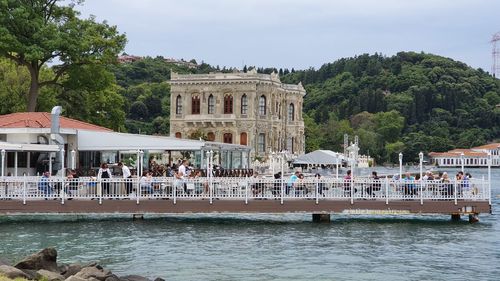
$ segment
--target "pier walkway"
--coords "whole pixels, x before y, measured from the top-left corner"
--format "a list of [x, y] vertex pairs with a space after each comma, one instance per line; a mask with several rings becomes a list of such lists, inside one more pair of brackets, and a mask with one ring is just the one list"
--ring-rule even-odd
[[472, 179], [465, 181], [416, 181], [394, 180], [387, 178], [377, 180], [362, 178], [347, 181], [336, 178], [306, 178], [289, 186], [288, 179], [211, 177], [182, 180], [169, 177], [158, 177], [146, 179], [124, 179], [118, 178], [98, 180], [94, 178], [66, 179], [54, 177], [50, 178], [32, 177], [2, 177], [0, 181], [0, 214], [8, 215], [44, 213], [71, 214], [119, 213], [128, 214], [220, 213], [313, 213], [313, 220], [329, 220], [330, 213], [371, 214], [446, 214], [457, 220], [462, 215], [469, 215], [469, 220], [476, 221], [479, 213], [491, 213], [491, 188], [489, 182], [481, 179]]

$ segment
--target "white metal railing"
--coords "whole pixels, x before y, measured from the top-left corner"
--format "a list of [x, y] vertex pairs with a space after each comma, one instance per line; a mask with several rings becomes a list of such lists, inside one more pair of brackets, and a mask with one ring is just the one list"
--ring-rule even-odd
[[127, 199], [135, 201], [157, 199], [173, 199], [175, 204], [180, 199], [210, 199], [232, 199], [248, 201], [253, 200], [272, 199], [284, 201], [289, 200], [306, 199], [319, 201], [331, 199], [350, 200], [352, 203], [357, 200], [378, 200], [387, 202], [397, 200], [412, 200], [422, 202], [432, 200], [444, 200], [457, 202], [461, 200], [490, 201], [490, 186], [486, 180], [480, 179], [472, 179], [465, 181], [418, 181], [394, 180], [387, 178], [376, 180], [368, 178], [357, 178], [353, 180], [348, 180], [326, 177], [320, 179], [312, 178], [306, 178], [298, 180], [291, 184], [288, 179], [225, 177], [193, 178], [187, 179], [175, 179], [171, 177], [136, 178], [126, 179], [119, 178], [107, 179], [100, 179], [85, 177], [74, 179], [68, 179], [56, 177], [45, 179], [41, 177], [25, 177], [6, 177], [0, 178], [0, 199], [21, 200], [25, 202], [31, 200], [61, 200], [62, 205], [67, 200], [97, 200], [101, 203], [108, 199]]

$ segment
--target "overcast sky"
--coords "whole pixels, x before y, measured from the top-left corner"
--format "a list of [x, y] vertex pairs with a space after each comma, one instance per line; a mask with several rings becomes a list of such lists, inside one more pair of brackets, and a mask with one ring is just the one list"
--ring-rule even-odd
[[243, 64], [268, 67], [304, 69], [311, 66], [317, 68], [324, 63], [331, 62], [343, 57], [349, 57], [361, 54], [378, 52], [389, 56], [401, 51], [422, 51], [436, 54], [462, 61], [476, 68], [491, 69], [491, 36], [500, 30], [500, 1], [493, 0], [324, 0], [88, 0], [78, 8], [84, 16], [95, 15], [98, 21], [106, 20], [127, 35], [128, 41], [125, 51], [130, 54], [145, 56], [158, 56], [202, 60], [213, 65], [228, 66], [241, 68]]

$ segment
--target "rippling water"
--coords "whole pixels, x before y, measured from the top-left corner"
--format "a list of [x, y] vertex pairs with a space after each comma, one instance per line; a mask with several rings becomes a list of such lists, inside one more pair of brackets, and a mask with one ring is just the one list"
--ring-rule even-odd
[[[14, 261], [39, 249], [49, 246], [56, 246], [61, 262], [88, 261], [98, 261], [119, 275], [136, 274], [152, 277], [161, 276], [168, 280], [473, 280], [500, 280], [500, 217], [497, 213], [500, 207], [500, 170], [493, 170], [493, 215], [480, 214], [481, 223], [469, 224], [466, 219], [459, 222], [451, 222], [448, 216], [362, 216], [332, 215], [332, 224], [312, 224], [310, 214], [276, 215], [202, 215], [193, 215], [173, 217], [159, 217], [136, 221], [126, 218], [108, 218], [104, 219], [72, 217], [0, 218], [0, 256]], [[486, 170], [472, 170], [474, 176], [481, 177]]]

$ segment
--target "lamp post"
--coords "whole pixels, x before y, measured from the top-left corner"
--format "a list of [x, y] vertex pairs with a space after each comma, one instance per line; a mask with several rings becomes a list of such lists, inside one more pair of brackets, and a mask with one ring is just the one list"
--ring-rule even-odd
[[420, 176], [420, 180], [422, 180], [423, 174], [423, 154], [421, 151], [419, 154], [419, 164]]
[[398, 156], [399, 156], [399, 178], [401, 181], [402, 177], [402, 166], [403, 154], [400, 152]]
[[339, 156], [339, 154], [337, 154], [336, 161], [336, 176], [337, 180], [339, 176], [339, 159], [340, 161]]
[[76, 169], [76, 152], [77, 151], [73, 150], [71, 152], [71, 168], [72, 170]]
[[274, 164], [275, 160], [274, 162], [275, 158], [274, 160], [275, 156], [275, 152], [271, 152], [271, 160], [270, 158], [271, 162], [270, 160], [271, 166], [271, 171], [273, 176], [275, 173], [275, 162]]
[[488, 173], [488, 183], [489, 201], [489, 202], [490, 207], [492, 203], [491, 200], [491, 172], [492, 158], [491, 151], [488, 151], [487, 154]]
[[6, 152], [4, 148], [3, 150], [2, 148], [1, 153], [2, 164], [1, 169], [1, 176], [4, 177], [5, 160], [5, 158]]
[[464, 155], [463, 151], [460, 155], [461, 169], [462, 173], [464, 173]]
[[61, 147], [60, 153], [61, 163], [61, 177], [64, 177], [65, 175], [65, 158], [64, 156], [65, 152], [64, 147]]
[[143, 161], [144, 151], [140, 150], [139, 153], [140, 159], [139, 164], [140, 174], [138, 175], [142, 176], [143, 172]]

